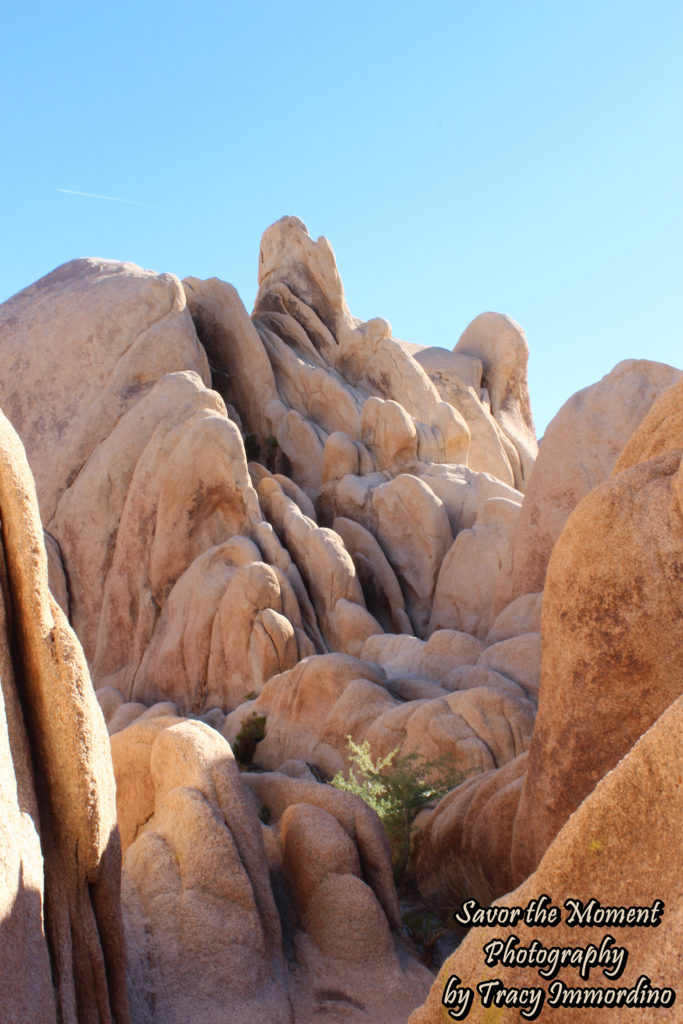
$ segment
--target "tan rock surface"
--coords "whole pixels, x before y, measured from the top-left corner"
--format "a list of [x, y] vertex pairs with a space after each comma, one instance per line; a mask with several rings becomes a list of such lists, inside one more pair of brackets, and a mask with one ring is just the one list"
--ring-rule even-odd
[[477, 666], [491, 669], [517, 682], [534, 701], [538, 700], [541, 666], [541, 635], [537, 633], [526, 633], [509, 639], [500, 641], [487, 647], [478, 660]]
[[187, 277], [183, 282], [187, 302], [194, 324], [211, 366], [216, 368], [212, 376], [212, 385], [224, 399], [236, 408], [248, 431], [264, 439], [273, 432], [274, 425], [267, 411], [270, 403], [279, 398], [272, 368], [259, 336], [235, 289], [229, 284], [215, 278], [205, 281]]
[[528, 754], [524, 750], [501, 767], [472, 775], [460, 786], [441, 800], [419, 831], [415, 869], [417, 882], [422, 895], [444, 915], [452, 912], [464, 899], [476, 897], [482, 905], [488, 905], [500, 891], [510, 891], [514, 883], [510, 865], [510, 853], [514, 824], [526, 768]]
[[402, 405], [392, 400], [384, 401], [376, 396], [372, 396], [364, 403], [361, 419], [361, 432], [363, 442], [375, 456], [377, 467], [381, 469], [397, 466], [413, 461], [417, 457], [418, 441], [418, 433], [414, 420], [408, 414]]
[[448, 518], [443, 504], [428, 486], [412, 475], [403, 474], [376, 488], [372, 495], [372, 507], [377, 525], [375, 531], [377, 538], [402, 585], [407, 611], [417, 635], [424, 635], [428, 623], [437, 577], [442, 561], [452, 542], [452, 535]]
[[[429, 891], [428, 866], [439, 865], [436, 877], [441, 888], [449, 884], [445, 876], [452, 870], [451, 887], [457, 890], [459, 861], [488, 863], [487, 883], [495, 897], [528, 876], [573, 811], [681, 690], [680, 670], [682, 593], [679, 567], [683, 533], [680, 493], [680, 462], [683, 446], [675, 387], [662, 395], [629, 443], [630, 455], [623, 470], [616, 466], [610, 478], [585, 497], [573, 512], [553, 550], [543, 597], [541, 675], [538, 710], [524, 777], [510, 790], [505, 772], [495, 773], [487, 783], [469, 782], [461, 801], [455, 799], [434, 814], [435, 831], [423, 830], [421, 884]], [[474, 685], [477, 678], [463, 675], [484, 670], [516, 680], [533, 697], [538, 680], [539, 636], [528, 632], [492, 643], [480, 656], [474, 669], [460, 668], [445, 685]], [[496, 848], [498, 827], [474, 798], [480, 783], [485, 799], [504, 801], [510, 859], [488, 860], [488, 851]], [[654, 421], [658, 450], [670, 449], [648, 461], [628, 465], [641, 452], [649, 456]], [[517, 618], [512, 605], [496, 620], [503, 623], [509, 608], [510, 628]], [[445, 843], [453, 869], [446, 868]], [[523, 622], [528, 613], [517, 600]]]
[[437, 580], [428, 630], [451, 628], [470, 633], [482, 639], [488, 635], [493, 598], [506, 558], [511, 539], [521, 509], [517, 503], [504, 498], [492, 498], [482, 504], [472, 528], [460, 531], [442, 563]]
[[299, 657], [294, 629], [301, 626], [298, 604], [285, 575], [258, 560], [258, 551], [245, 550], [244, 538], [234, 538], [221, 545], [210, 548], [195, 560], [173, 588], [162, 610], [157, 627], [141, 661], [133, 688], [133, 696], [148, 700], [175, 699], [186, 712], [198, 713], [207, 706], [234, 707], [241, 703], [245, 693], [259, 689], [267, 678], [294, 665]]
[[[40, 354], [44, 335], [33, 336], [49, 318], [55, 342], [73, 347], [74, 359], [60, 359], [55, 387], [59, 395], [82, 374], [98, 347], [107, 353], [88, 377], [82, 404], [67, 415], [51, 401], [43, 404], [43, 419], [36, 427], [32, 408], [15, 394], [11, 377], [3, 387], [35, 459], [44, 494], [44, 515], [49, 516], [52, 580], [68, 582], [68, 595], [62, 594], [99, 686], [115, 686], [127, 700], [133, 695], [146, 704], [176, 695], [185, 708], [198, 710], [202, 700], [227, 706], [308, 649], [307, 628], [319, 643], [318, 627], [298, 572], [280, 545], [266, 536], [257, 498], [249, 480], [242, 441], [219, 396], [207, 390], [208, 366], [176, 279], [105, 261], [76, 261], [12, 299], [0, 312], [0, 349], [11, 364], [20, 338], [24, 360]], [[275, 560], [275, 567], [244, 571], [239, 579], [276, 572], [272, 597], [260, 596], [253, 580], [247, 588], [254, 601], [245, 605], [241, 642], [219, 635], [231, 614], [230, 599], [220, 605], [232, 573], [203, 575], [207, 549], [231, 543], [235, 571], [246, 561]], [[230, 289], [214, 282], [204, 294], [212, 316], [224, 315], [229, 321], [213, 355], [242, 346], [241, 364], [253, 355], [254, 331]], [[230, 687], [221, 678], [228, 649], [240, 645], [239, 668]], [[274, 601], [273, 614], [289, 617], [288, 626], [266, 613]], [[73, 466], [62, 465], [67, 453], [73, 454]], [[22, 325], [18, 333], [10, 327], [16, 318]]]
[[[534, 967], [485, 967], [483, 948], [494, 937], [505, 941], [512, 932], [524, 948], [535, 938], [547, 947], [600, 946], [608, 932], [617, 946], [627, 948], [628, 957], [622, 976], [610, 981], [597, 966], [590, 971], [589, 978], [582, 981], [576, 967], [561, 968], [557, 978], [568, 987], [605, 987], [631, 989], [644, 974], [653, 988], [679, 988], [683, 975], [683, 958], [680, 941], [683, 919], [680, 884], [683, 866], [680, 841], [680, 823], [683, 816], [682, 759], [680, 737], [683, 726], [683, 698], [678, 698], [576, 809], [548, 849], [533, 875], [496, 905], [524, 907], [544, 893], [561, 912], [562, 924], [541, 929], [520, 923], [517, 927], [473, 928], [458, 950], [443, 964], [425, 1005], [410, 1016], [410, 1024], [429, 1024], [446, 1019], [442, 999], [448, 976], [457, 975], [463, 985], [474, 989], [482, 980], [497, 977], [507, 987], [543, 987], [548, 994], [551, 982], [542, 980]], [[583, 905], [595, 898], [602, 907], [652, 907], [656, 900], [663, 900], [664, 910], [658, 927], [609, 928], [593, 926], [569, 927], [566, 899], [580, 900]], [[621, 1022], [674, 1022], [680, 1019], [678, 1000], [674, 1006], [570, 1009], [578, 1018], [593, 1021], [609, 1013]], [[519, 1020], [519, 1008], [493, 1007], [495, 1019], [503, 1024]], [[491, 1021], [492, 1010], [483, 1008], [477, 994], [468, 1021]], [[547, 996], [537, 1020], [555, 1022], [562, 1011], [549, 1005]]]
[[440, 630], [433, 633], [426, 642], [411, 636], [385, 634], [369, 638], [364, 645], [362, 656], [364, 660], [379, 664], [389, 675], [410, 674], [440, 682], [458, 665], [473, 665], [484, 651], [484, 644], [469, 634], [452, 630]]
[[[656, 398], [637, 429], [631, 436], [618, 458], [613, 471], [615, 474], [640, 462], [645, 462], [665, 454], [680, 451], [683, 446], [683, 414], [681, 410], [681, 396], [683, 392], [683, 382], [679, 379], [668, 387]], [[671, 376], [680, 375], [680, 371], [673, 371]]]
[[125, 1024], [129, 1019], [125, 985], [125, 955], [120, 903], [120, 842], [116, 823], [113, 771], [104, 721], [93, 692], [81, 648], [47, 586], [47, 560], [35, 489], [20, 440], [4, 416], [0, 415], [0, 515], [2, 522], [2, 545], [0, 549], [0, 656], [2, 675], [0, 730], [0, 791], [4, 800], [0, 831], [0, 985], [3, 1022], [21, 1024], [28, 1020]]
[[521, 514], [511, 546], [509, 569], [500, 586], [494, 602], [493, 615], [497, 614], [514, 599], [525, 594], [542, 591], [551, 551], [571, 512], [585, 495], [608, 477], [621, 450], [658, 395], [678, 379], [681, 372], [662, 364], [645, 361], [628, 360], [619, 364], [600, 381], [576, 393], [559, 411], [546, 430], [532, 477], [528, 484]]
[[411, 632], [412, 628], [405, 612], [405, 605], [400, 587], [395, 574], [380, 545], [372, 533], [360, 524], [344, 517], [336, 517], [331, 525], [334, 531], [340, 535], [354, 563], [357, 575], [363, 589], [366, 607], [387, 632]]
[[496, 618], [490, 628], [487, 640], [490, 644], [513, 638], [524, 633], [540, 633], [541, 623], [542, 593], [524, 595], [509, 604]]
[[343, 288], [330, 243], [323, 237], [313, 241], [302, 221], [295, 217], [283, 217], [265, 231], [261, 240], [258, 281], [260, 288], [254, 311], [258, 311], [265, 295], [274, 290], [275, 284], [284, 283], [314, 313], [322, 325], [318, 333], [330, 346], [329, 335], [335, 336], [341, 326], [354, 326], [344, 295]]
[[252, 714], [265, 716], [265, 736], [256, 747], [254, 763], [273, 772], [292, 759], [306, 761], [330, 777], [348, 765], [348, 735], [357, 743], [368, 740], [375, 760], [398, 748], [400, 756], [416, 753], [429, 759], [448, 758], [465, 774], [503, 765], [529, 746], [536, 706], [521, 686], [495, 672], [483, 670], [451, 692], [436, 687], [432, 680], [454, 673], [454, 662], [475, 661], [484, 645], [468, 635], [440, 631], [426, 643], [410, 637], [371, 636], [362, 648], [362, 660], [336, 654], [307, 659], [291, 670], [269, 680], [255, 700], [243, 705], [227, 716], [222, 732], [232, 745]]
[[[234, 289], [220, 281], [178, 280], [106, 261], [77, 261], [60, 269], [0, 308], [0, 354], [11, 371], [0, 386], [35, 461], [52, 589], [82, 639], [111, 736], [127, 862], [129, 981], [135, 1023], [275, 1020], [402, 1023], [426, 979], [398, 934], [398, 910], [377, 819], [354, 799], [314, 780], [348, 765], [347, 736], [369, 741], [374, 758], [394, 751], [447, 758], [473, 776], [419, 820], [418, 878], [424, 895], [438, 903], [464, 894], [468, 884], [498, 894], [531, 870], [571, 811], [675, 695], [680, 616], [680, 386], [662, 395], [627, 446], [613, 478], [604, 481], [623, 441], [678, 372], [649, 363], [622, 364], [551, 427], [530, 480], [536, 450], [526, 382], [527, 343], [518, 324], [496, 313], [476, 318], [451, 354], [404, 346], [381, 317], [362, 323], [350, 315], [331, 247], [324, 238], [314, 242], [297, 218], [284, 218], [263, 235], [255, 316], [250, 320]], [[10, 965], [27, 952], [40, 909], [40, 847], [28, 821], [10, 816], [11, 828], [23, 828], [26, 872], [38, 894], [19, 917]], [[220, 732], [233, 743], [254, 712], [265, 717], [265, 735], [252, 752], [257, 766], [291, 772], [240, 777]], [[25, 753], [4, 670], [3, 682], [10, 748]], [[40, 944], [33, 958], [36, 1006], [50, 1004]], [[539, 682], [541, 597], [544, 611], [541, 710], [529, 755]], [[596, 484], [565, 525], [541, 596], [547, 558], [573, 506]], [[45, 361], [56, 365], [53, 389], [44, 380]], [[74, 802], [88, 808], [89, 789]], [[612, 715], [622, 732], [604, 728]]]
[[[681, 690], [680, 653], [683, 648], [683, 583], [680, 572], [680, 553], [683, 546], [683, 507], [681, 503], [681, 451], [635, 465], [616, 474], [586, 497], [571, 516], [551, 556], [543, 602], [542, 630], [544, 639], [539, 710], [517, 825], [513, 860], [519, 872], [531, 870], [574, 809]], [[605, 722], [618, 722], [618, 729], [605, 729]], [[609, 538], [602, 530], [609, 523]]]
[[[398, 907], [391, 877], [388, 844], [377, 817], [357, 797], [314, 783], [268, 774], [240, 777], [226, 742], [203, 723], [161, 719], [134, 726], [115, 737], [121, 804], [129, 808], [126, 826], [125, 888], [126, 924], [131, 952], [130, 972], [135, 1020], [190, 1024], [241, 1022], [250, 1024], [264, 1012], [275, 1021], [302, 1024], [325, 1014], [333, 1004], [340, 1024], [363, 1018], [395, 1024], [424, 996], [432, 976], [419, 966], [400, 937]], [[397, 1009], [387, 997], [400, 992], [402, 1005]], [[270, 878], [277, 878], [278, 904], [274, 898]]]
[[[171, 274], [162, 275], [113, 261], [84, 259], [68, 262], [0, 306], [0, 344], [4, 367], [0, 404], [24, 442], [35, 481], [43, 522], [50, 523], [61, 495], [99, 443], [108, 436], [117, 422], [164, 373], [194, 370], [207, 385], [210, 378], [206, 355], [196, 336], [179, 282]], [[44, 366], [51, 366], [49, 390], [44, 387]]]
[[236, 766], [224, 741], [215, 731], [199, 722], [149, 723], [147, 738], [142, 734], [136, 784], [145, 778], [153, 799], [144, 805], [137, 800], [138, 817], [153, 808], [143, 830], [126, 850], [123, 890], [135, 1019], [139, 1021], [197, 1022], [206, 1020], [251, 1022], [263, 1011], [279, 1022], [294, 1019], [287, 999], [280, 922], [269, 884], [268, 865], [258, 820], [242, 789]]
[[436, 465], [420, 465], [413, 468], [416, 473], [444, 503], [454, 536], [461, 530], [473, 528], [483, 504], [492, 498], [500, 498], [522, 505], [523, 496], [520, 492], [487, 473], [476, 472], [463, 465], [454, 466]]
[[489, 404], [482, 401], [483, 364], [477, 357], [433, 347], [420, 349], [413, 356], [427, 373], [444, 401], [448, 402], [462, 413], [470, 432], [470, 442], [467, 458], [467, 465], [474, 470], [491, 474], [505, 483], [514, 486], [516, 480], [522, 484], [519, 454], [503, 433], [500, 426], [491, 414]]
[[364, 611], [365, 607], [363, 593], [353, 561], [337, 533], [325, 527], [321, 527], [302, 513], [298, 505], [284, 494], [274, 478], [261, 480], [258, 492], [267, 514], [298, 567], [312, 599], [323, 635], [332, 648], [344, 650], [342, 633], [336, 625], [336, 607], [340, 600], [356, 604]]
[[401, 757], [413, 754], [432, 760], [444, 759], [451, 762], [456, 770], [465, 776], [501, 766], [528, 748], [533, 728], [534, 704], [499, 687], [468, 687], [436, 699], [410, 701], [375, 718], [365, 734], [375, 757], [384, 756], [397, 747]]
[[528, 347], [523, 329], [508, 316], [496, 313], [483, 313], [474, 319], [463, 332], [454, 350], [456, 355], [464, 354], [481, 359], [483, 370], [481, 385], [488, 392], [492, 416], [500, 426], [503, 434], [508, 438], [517, 454], [520, 462], [519, 477], [515, 473], [515, 484], [520, 490], [529, 478], [538, 451], [528, 391], [527, 377]]
[[382, 684], [384, 674], [381, 668], [343, 654], [332, 654], [306, 659], [291, 670], [273, 678], [265, 684], [256, 700], [239, 708], [227, 717], [223, 733], [232, 744], [247, 717], [255, 712], [266, 717], [266, 735], [256, 748], [255, 763], [268, 770], [276, 770], [288, 759], [299, 758], [317, 766], [330, 777], [343, 768], [346, 760], [347, 735], [351, 734], [357, 741], [361, 740], [368, 724], [384, 710], [394, 705], [394, 701]]

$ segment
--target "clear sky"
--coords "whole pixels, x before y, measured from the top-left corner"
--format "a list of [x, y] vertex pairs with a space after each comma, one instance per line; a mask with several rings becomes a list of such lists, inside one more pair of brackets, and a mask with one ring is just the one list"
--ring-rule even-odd
[[[5, 5], [0, 32], [0, 91], [3, 157], [0, 167], [0, 301], [69, 258], [91, 255], [126, 260], [160, 271], [230, 280], [250, 310], [255, 294], [259, 238], [266, 226], [284, 214], [295, 214], [332, 242], [353, 314], [388, 318], [398, 338], [452, 348], [470, 319], [487, 309], [510, 313], [528, 332], [531, 399], [539, 435], [569, 394], [599, 378], [624, 357], [651, 358], [683, 367], [681, 315], [683, 208], [683, 5], [680, 0], [541, 2], [490, 0], [438, 2], [207, 2], [25, 3]], [[81, 191], [128, 202], [74, 195]]]

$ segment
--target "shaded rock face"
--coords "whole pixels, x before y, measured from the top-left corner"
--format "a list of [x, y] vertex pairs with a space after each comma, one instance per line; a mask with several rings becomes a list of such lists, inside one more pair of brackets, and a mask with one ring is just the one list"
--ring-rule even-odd
[[77, 640], [48, 590], [47, 561], [35, 492], [22, 444], [5, 417], [0, 414], [0, 682], [0, 798], [3, 806], [0, 827], [0, 979], [3, 1022], [21, 1024], [29, 1020], [49, 1022], [129, 1022], [125, 983], [125, 956], [120, 900], [121, 849], [116, 822], [114, 773], [104, 721], [92, 690], [85, 661]]
[[[430, 976], [404, 938], [386, 835], [367, 804], [320, 781], [349, 768], [348, 738], [369, 744], [374, 760], [393, 754], [446, 761], [466, 775], [465, 781], [417, 819], [409, 871], [425, 900], [442, 912], [473, 893], [487, 903], [530, 875], [570, 816], [680, 692], [680, 372], [657, 364], [630, 361], [567, 403], [549, 429], [538, 457], [526, 380], [527, 344], [521, 327], [504, 315], [485, 312], [468, 326], [452, 352], [398, 343], [381, 317], [362, 323], [350, 314], [330, 244], [288, 216], [265, 231], [259, 257], [259, 291], [251, 318], [230, 284], [154, 274], [129, 264], [83, 259], [63, 266], [0, 307], [0, 399], [24, 442], [35, 479], [43, 526], [26, 549], [42, 551], [39, 589], [21, 577], [34, 603], [47, 567], [52, 594], [26, 618], [46, 635], [65, 637], [64, 612], [82, 643], [109, 734], [118, 790], [96, 782], [90, 761], [110, 758], [101, 723], [70, 729], [66, 711], [37, 755], [14, 690], [15, 653], [42, 649], [36, 638], [6, 646], [3, 688], [12, 772], [0, 782], [11, 806], [6, 835], [22, 835], [23, 863], [8, 858], [8, 968], [31, 956], [31, 997], [49, 1019], [126, 1019], [115, 815], [124, 847], [122, 902], [128, 948], [127, 985], [135, 1024], [326, 1020], [401, 1024], [427, 993]], [[77, 853], [65, 869], [69, 896], [47, 914], [47, 941], [29, 942], [55, 892], [50, 873], [78, 836]], [[13, 574], [26, 572], [11, 539], [6, 542], [6, 633], [17, 636]], [[82, 662], [67, 643], [68, 687], [79, 709], [94, 703]], [[32, 763], [51, 764], [63, 746], [81, 767], [72, 776], [48, 772], [49, 797]], [[45, 800], [56, 801], [58, 826], [43, 828]], [[240, 773], [231, 748], [255, 770]]]
[[[609, 479], [585, 498], [571, 516], [551, 555], [543, 611], [542, 696], [516, 828], [513, 857], [520, 875], [534, 865], [571, 812], [681, 691], [680, 655], [683, 648], [683, 577], [682, 571], [683, 533], [682, 471], [683, 437], [678, 438], [678, 450], [620, 469], [618, 465]], [[610, 523], [609, 540], [596, 527], [603, 522]]]

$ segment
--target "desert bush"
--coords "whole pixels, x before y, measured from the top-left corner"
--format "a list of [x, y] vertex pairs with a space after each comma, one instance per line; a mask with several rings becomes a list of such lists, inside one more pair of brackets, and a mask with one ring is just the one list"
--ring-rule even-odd
[[235, 759], [240, 767], [247, 767], [252, 764], [256, 746], [265, 736], [266, 717], [253, 712], [245, 718], [235, 738], [232, 748]]
[[398, 887], [404, 881], [410, 857], [413, 822], [420, 810], [435, 802], [462, 782], [465, 776], [448, 758], [427, 759], [416, 753], [398, 757], [399, 747], [374, 763], [368, 740], [357, 745], [349, 735], [347, 739], [350, 766], [347, 778], [340, 771], [331, 781], [335, 787], [358, 795], [377, 813], [387, 832], [391, 849], [393, 875]]
[[261, 454], [261, 447], [256, 434], [246, 434], [244, 437], [244, 442], [245, 454], [248, 462], [251, 461], [255, 462], [259, 461]]

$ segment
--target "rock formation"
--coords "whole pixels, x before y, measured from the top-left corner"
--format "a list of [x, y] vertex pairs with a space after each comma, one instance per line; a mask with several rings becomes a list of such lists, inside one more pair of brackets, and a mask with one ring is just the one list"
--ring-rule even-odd
[[4, 1024], [24, 1024], [28, 1020], [69, 1024], [87, 1020], [104, 1024], [127, 1024], [129, 1017], [125, 984], [125, 956], [120, 899], [121, 848], [116, 823], [114, 774], [104, 721], [93, 692], [81, 648], [48, 589], [47, 560], [35, 492], [22, 444], [6, 418], [0, 414], [0, 681], [0, 793], [2, 800], [0, 827], [0, 983]]
[[[620, 1022], [673, 1023], [680, 1020], [680, 984], [683, 979], [681, 873], [680, 826], [683, 810], [681, 731], [683, 727], [683, 697], [679, 697], [655, 722], [611, 772], [607, 773], [567, 821], [547, 850], [537, 868], [520, 887], [497, 902], [497, 906], [524, 907], [544, 893], [562, 913], [561, 923], [551, 927], [530, 926], [521, 921], [514, 927], [474, 927], [455, 954], [444, 963], [425, 1005], [410, 1016], [410, 1024], [432, 1024], [446, 1019], [442, 998], [448, 978], [455, 975], [466, 988], [497, 977], [506, 988], [545, 989], [546, 995], [538, 1018], [542, 1023], [562, 1019], [562, 1005], [550, 1006], [551, 982], [540, 977], [536, 966], [485, 965], [484, 946], [494, 938], [507, 942], [514, 935], [520, 948], [528, 948], [535, 939], [547, 947], [600, 947], [609, 933], [616, 948], [625, 948], [628, 954], [622, 975], [611, 981], [597, 965], [582, 979], [576, 965], [560, 968], [551, 984], [572, 989], [598, 987], [633, 990], [643, 975], [651, 989], [679, 989], [677, 1001], [669, 1006], [615, 1006], [577, 1008], [571, 1005], [564, 1011], [585, 1020], [614, 1019]], [[599, 927], [600, 922], [578, 927], [569, 924], [571, 907], [565, 908], [565, 900], [578, 901], [584, 909], [594, 898], [602, 908], [625, 907], [653, 908], [660, 900], [664, 907], [656, 927]], [[494, 1019], [501, 1024], [520, 1021], [520, 1007], [491, 1006], [485, 1009], [477, 994], [467, 1020], [480, 1024]]]
[[[313, 242], [297, 218], [285, 218], [266, 231], [261, 245], [258, 300], [251, 320], [229, 284], [178, 280], [123, 264], [85, 260], [66, 265], [6, 303], [0, 315], [0, 350], [10, 370], [0, 385], [0, 401], [24, 439], [35, 478], [51, 559], [52, 584], [83, 644], [96, 688], [116, 688], [127, 702], [145, 706], [170, 699], [185, 713], [201, 714], [213, 707], [238, 714], [244, 699], [309, 656], [337, 652], [363, 658], [364, 644], [386, 632], [419, 638], [408, 675], [432, 682], [443, 700], [422, 721], [444, 709], [461, 723], [451, 734], [463, 771], [492, 767], [528, 743], [534, 712], [534, 666], [509, 678], [504, 650], [492, 673], [475, 677], [485, 708], [497, 707], [494, 717], [479, 712], [466, 673], [452, 686], [441, 667], [435, 677], [429, 645], [459, 632], [486, 641], [492, 595], [522, 498], [520, 491], [491, 475], [481, 450], [478, 471], [466, 467], [470, 431], [459, 409], [443, 400], [429, 375], [392, 337], [385, 320], [359, 324], [349, 313], [331, 249], [325, 239]], [[519, 470], [510, 476], [523, 486], [535, 448], [525, 380], [526, 345], [520, 331], [494, 319], [486, 345], [482, 326], [462, 340], [480, 354], [455, 359], [466, 366], [467, 408], [492, 421], [501, 444]], [[45, 360], [54, 365], [49, 400], [38, 405], [26, 399]], [[471, 643], [449, 648], [449, 670], [475, 663]], [[344, 760], [347, 729], [339, 718], [334, 767]], [[384, 700], [397, 709], [407, 702], [390, 684]], [[379, 674], [390, 647], [380, 644], [372, 658]], [[484, 378], [497, 396], [491, 406]]]
[[[658, 397], [631, 438], [608, 478], [584, 497], [572, 512], [552, 551], [543, 596], [541, 680], [538, 710], [530, 752], [498, 772], [474, 778], [444, 800], [422, 832], [417, 871], [421, 886], [432, 898], [450, 882], [449, 896], [456, 900], [466, 884], [448, 865], [478, 865], [493, 896], [501, 895], [528, 876], [569, 816], [650, 725], [681, 692], [680, 653], [683, 648], [681, 553], [683, 545], [683, 510], [680, 499], [680, 463], [683, 446], [679, 407], [683, 384], [680, 379]], [[501, 849], [501, 827], [505, 834], [502, 857], [492, 860], [491, 851]]]
[[163, 715], [138, 722], [112, 736], [125, 855], [124, 894], [131, 977], [131, 1002], [136, 1022], [226, 1020], [248, 1024], [264, 1015], [282, 1024], [328, 1017], [341, 1022], [357, 1020], [361, 1010], [367, 1020], [396, 1021], [396, 1008], [386, 1004], [387, 994], [414, 1006], [432, 979], [428, 971], [416, 962], [400, 932], [399, 911], [389, 865], [387, 841], [378, 819], [360, 799], [316, 782], [275, 773], [241, 776], [226, 740], [206, 724]]
[[[426, 995], [433, 978], [407, 940], [392, 876], [389, 844], [378, 818], [360, 797], [325, 784], [349, 765], [348, 737], [378, 758], [423, 759], [459, 768], [466, 781], [417, 816], [409, 875], [431, 908], [445, 913], [473, 892], [487, 902], [518, 885], [566, 884], [545, 860], [601, 815], [626, 837], [606, 774], [627, 754], [624, 794], [649, 762], [647, 730], [668, 760], [672, 725], [666, 709], [681, 691], [680, 372], [658, 364], [631, 360], [566, 403], [537, 449], [526, 380], [527, 344], [521, 327], [503, 314], [483, 313], [466, 328], [452, 352], [399, 343], [381, 317], [360, 323], [349, 311], [331, 245], [288, 216], [264, 232], [259, 259], [259, 289], [252, 317], [225, 281], [176, 278], [101, 259], [68, 263], [0, 306], [0, 405], [23, 440], [35, 481], [43, 534], [33, 511], [31, 542], [3, 539], [12, 606], [6, 631], [44, 629], [33, 638], [5, 644], [4, 658], [40, 658], [46, 625], [62, 638], [66, 615], [82, 646], [109, 733], [117, 790], [115, 815], [110, 767], [97, 782], [90, 760], [110, 766], [108, 744], [73, 640], [67, 657], [79, 726], [42, 748], [10, 735], [16, 784], [8, 830], [26, 828], [16, 807], [42, 808], [45, 800], [60, 801], [59, 829], [27, 833], [26, 862], [35, 895], [18, 914], [2, 913], [21, 937], [40, 927], [41, 899], [52, 899], [52, 843], [80, 840], [66, 900], [93, 901], [77, 955], [45, 953], [31, 976], [37, 1000], [72, 999], [59, 1019], [76, 1020], [124, 1020], [122, 913], [127, 945], [127, 987], [133, 1024], [273, 1021], [401, 1024]], [[62, 950], [64, 914], [49, 918], [45, 948]], [[45, 769], [51, 795], [32, 789], [28, 761]], [[122, 896], [117, 895], [116, 815], [124, 850]], [[100, 934], [91, 980], [78, 956]], [[24, 581], [26, 615], [16, 616], [15, 573]], [[438, 981], [419, 1023], [440, 1011]], [[16, 696], [5, 697], [8, 723], [20, 722]], [[52, 776], [68, 752], [82, 767]], [[8, 931], [10, 972], [22, 947]], [[49, 566], [50, 600], [34, 562]], [[30, 731], [54, 718], [42, 708]], [[577, 878], [589, 870], [576, 853]]]

